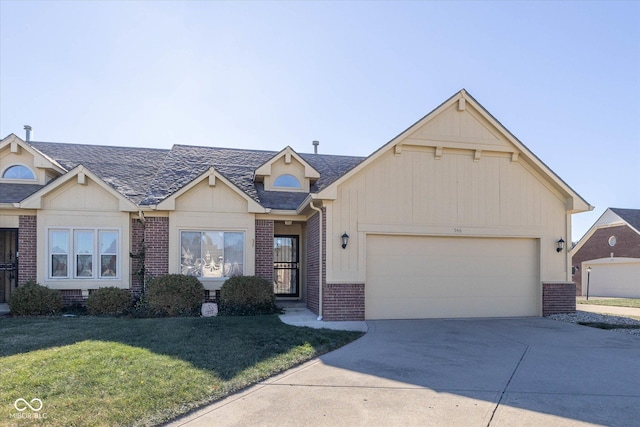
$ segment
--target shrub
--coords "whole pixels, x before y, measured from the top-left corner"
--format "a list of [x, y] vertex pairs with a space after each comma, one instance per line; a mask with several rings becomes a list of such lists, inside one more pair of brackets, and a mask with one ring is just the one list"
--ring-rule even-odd
[[190, 316], [199, 315], [201, 306], [204, 301], [205, 294], [204, 287], [196, 277], [174, 274], [154, 278], [148, 283], [146, 293], [146, 300], [150, 314], [160, 316]]
[[132, 298], [128, 290], [115, 287], [103, 287], [91, 292], [87, 301], [87, 307], [90, 315], [121, 315], [127, 312], [132, 307]]
[[278, 312], [275, 302], [275, 296], [273, 290], [273, 284], [265, 279], [253, 276], [236, 276], [226, 280], [221, 289], [220, 294], [219, 315], [250, 315], [273, 314]]
[[25, 284], [17, 287], [11, 296], [8, 303], [12, 314], [17, 315], [50, 315], [61, 311], [63, 307], [62, 297], [59, 292], [40, 285], [34, 281], [30, 281]]

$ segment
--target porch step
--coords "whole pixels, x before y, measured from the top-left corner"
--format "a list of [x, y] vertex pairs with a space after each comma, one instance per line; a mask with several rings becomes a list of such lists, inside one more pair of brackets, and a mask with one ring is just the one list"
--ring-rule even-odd
[[2, 315], [6, 314], [10, 312], [9, 305], [6, 303], [0, 303], [0, 315]]
[[306, 308], [306, 302], [298, 300], [276, 300], [276, 306], [283, 309], [302, 309]]

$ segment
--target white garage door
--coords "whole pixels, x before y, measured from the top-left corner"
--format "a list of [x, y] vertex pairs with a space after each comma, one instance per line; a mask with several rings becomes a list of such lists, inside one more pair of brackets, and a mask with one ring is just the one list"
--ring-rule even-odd
[[[587, 262], [584, 264], [592, 266], [592, 271], [590, 275], [589, 292], [590, 296], [640, 298], [640, 260], [635, 261], [630, 259], [626, 262], [621, 261], [614, 258], [615, 262], [608, 262], [610, 259], [604, 260], [605, 264], [591, 264]], [[583, 294], [586, 295], [587, 285], [586, 280], [587, 274], [583, 268]], [[597, 262], [603, 262], [603, 260], [598, 260]]]
[[367, 277], [365, 285], [365, 318], [372, 319], [528, 316], [539, 316], [541, 311], [541, 286], [539, 280], [539, 253], [537, 239], [442, 237], [367, 235]]

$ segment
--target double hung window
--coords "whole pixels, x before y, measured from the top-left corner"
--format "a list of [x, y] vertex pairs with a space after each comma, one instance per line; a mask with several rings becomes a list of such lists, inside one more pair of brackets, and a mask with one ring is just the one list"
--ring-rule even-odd
[[49, 230], [49, 243], [48, 247], [49, 273], [49, 278], [84, 279], [92, 279], [115, 278], [119, 276], [119, 255], [118, 251], [120, 238], [119, 230], [101, 229], [92, 229], [58, 228]]

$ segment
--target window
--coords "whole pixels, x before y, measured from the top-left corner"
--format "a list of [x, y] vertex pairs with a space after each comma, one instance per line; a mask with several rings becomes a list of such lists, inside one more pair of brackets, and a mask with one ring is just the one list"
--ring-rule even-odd
[[301, 185], [297, 178], [292, 175], [288, 174], [284, 174], [277, 177], [273, 184], [274, 187], [292, 188], [299, 189], [301, 188]]
[[612, 247], [616, 245], [617, 241], [616, 237], [614, 236], [610, 236], [608, 240], [608, 245]]
[[[53, 229], [49, 231], [49, 246], [50, 278], [67, 278], [82, 279], [114, 278], [118, 277], [119, 267], [119, 257], [118, 252], [120, 231], [103, 229], [71, 229]], [[69, 254], [74, 254], [71, 260]]]
[[22, 165], [15, 165], [11, 166], [4, 171], [2, 178], [6, 179], [27, 180], [35, 180], [35, 176], [33, 172], [27, 167]]
[[181, 260], [180, 269], [182, 274], [204, 278], [225, 278], [244, 274], [244, 232], [204, 231], [181, 231], [180, 235], [181, 251]]

